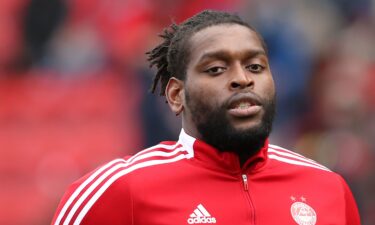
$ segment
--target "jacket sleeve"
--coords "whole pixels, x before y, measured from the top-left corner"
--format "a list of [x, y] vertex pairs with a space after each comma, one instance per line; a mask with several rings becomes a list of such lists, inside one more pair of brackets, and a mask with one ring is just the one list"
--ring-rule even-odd
[[357, 205], [350, 189], [344, 179], [340, 177], [341, 178], [342, 186], [343, 184], [345, 203], [345, 212], [346, 224], [349, 225], [360, 225], [360, 218]]
[[111, 174], [107, 173], [104, 177], [105, 173], [97, 174], [94, 172], [84, 177], [71, 185], [66, 192], [59, 205], [52, 221], [51, 225], [74, 224], [90, 225], [99, 224], [109, 224], [113, 225], [128, 224], [133, 224], [133, 205], [129, 189], [125, 177], [117, 177], [115, 172]]

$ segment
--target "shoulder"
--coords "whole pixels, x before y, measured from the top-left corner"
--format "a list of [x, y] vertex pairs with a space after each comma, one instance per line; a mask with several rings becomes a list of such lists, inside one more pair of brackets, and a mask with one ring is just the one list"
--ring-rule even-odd
[[143, 150], [134, 155], [113, 160], [101, 166], [90, 174], [79, 181], [80, 185], [79, 189], [85, 189], [87, 185], [94, 189], [100, 188], [98, 192], [103, 192], [116, 181], [117, 185], [126, 185], [129, 181], [130, 175], [137, 171], [143, 172], [147, 168], [152, 167], [152, 172], [159, 166], [165, 164], [172, 164], [184, 159], [190, 158], [191, 157], [188, 151], [178, 142], [163, 142], [159, 144]]
[[295, 152], [276, 145], [269, 145], [268, 149], [269, 169], [268, 174], [277, 175], [286, 178], [296, 187], [307, 189], [316, 185], [335, 196], [343, 196], [350, 192], [345, 181], [340, 174], [337, 173], [322, 165], [315, 161]]
[[178, 161], [182, 159], [191, 158], [192, 156], [190, 152], [185, 148], [184, 148], [182, 144], [178, 142], [163, 142], [159, 144], [145, 149], [130, 157], [127, 157], [126, 160], [127, 167], [132, 167], [141, 168], [154, 165], [165, 164], [174, 162]]
[[[331, 202], [335, 205], [343, 206], [341, 209], [342, 214], [345, 218], [346, 224], [360, 224], [360, 219], [356, 202], [348, 185], [344, 178], [339, 174], [333, 171], [313, 160], [302, 155], [276, 145], [269, 145], [268, 152], [268, 157], [270, 160], [271, 167], [273, 167], [272, 174], [279, 172], [292, 179], [293, 186], [305, 190], [311, 188], [314, 193], [318, 185], [320, 191], [318, 192], [320, 196], [327, 200], [322, 203], [329, 204], [326, 202]], [[328, 199], [333, 199], [332, 201], [328, 201]]]
[[[326, 199], [319, 204], [326, 204], [332, 203], [328, 208], [337, 207], [336, 211], [341, 208], [342, 218], [348, 224], [360, 224], [360, 218], [355, 200], [347, 183], [341, 175], [332, 171], [326, 167], [313, 160], [302, 155], [276, 145], [269, 145], [268, 147], [268, 156], [274, 169], [271, 174], [281, 171], [286, 177], [288, 177], [292, 179], [293, 186], [306, 191], [310, 188], [312, 188], [312, 193], [316, 192], [316, 187], [319, 187], [319, 197]], [[328, 200], [332, 198], [332, 202]]]
[[[162, 142], [162, 143], [143, 150], [134, 155], [113, 160], [99, 167], [95, 170], [73, 183], [65, 194], [59, 206], [58, 211], [54, 220], [56, 224], [65, 223], [69, 221], [80, 222], [85, 218], [87, 220], [94, 219], [99, 222], [102, 214], [104, 218], [109, 213], [114, 214], [113, 208], [119, 209], [119, 215], [131, 206], [129, 206], [131, 190], [129, 183], [131, 180], [129, 176], [136, 171], [141, 171], [152, 166], [154, 172], [155, 167], [159, 165], [176, 163], [181, 160], [191, 158], [190, 154], [179, 142]], [[107, 207], [112, 204], [115, 207]], [[109, 208], [112, 212], [107, 212]]]
[[330, 169], [313, 160], [295, 152], [279, 146], [271, 144], [269, 144], [268, 149], [268, 158], [273, 162], [283, 167], [293, 169], [302, 169], [316, 171], [316, 172], [323, 171], [328, 172], [334, 174]]

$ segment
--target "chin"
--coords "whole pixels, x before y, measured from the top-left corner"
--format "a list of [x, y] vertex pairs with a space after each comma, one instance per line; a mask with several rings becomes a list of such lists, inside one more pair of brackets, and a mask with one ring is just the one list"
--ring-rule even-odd
[[253, 121], [243, 122], [243, 121], [233, 124], [232, 125], [232, 129], [238, 132], [242, 132], [257, 129], [261, 127], [261, 122], [260, 120], [258, 121]]

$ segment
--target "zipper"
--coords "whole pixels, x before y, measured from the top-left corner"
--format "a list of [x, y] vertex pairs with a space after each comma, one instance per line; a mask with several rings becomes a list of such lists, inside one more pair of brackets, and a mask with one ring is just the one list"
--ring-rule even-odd
[[242, 174], [242, 176], [244, 188], [245, 191], [248, 191], [248, 179], [246, 174]]
[[254, 205], [251, 198], [249, 190], [249, 185], [248, 176], [246, 174], [242, 174], [242, 180], [245, 193], [244, 193], [249, 204], [250, 208], [251, 222], [252, 220], [251, 224], [256, 224], [255, 221], [255, 210]]

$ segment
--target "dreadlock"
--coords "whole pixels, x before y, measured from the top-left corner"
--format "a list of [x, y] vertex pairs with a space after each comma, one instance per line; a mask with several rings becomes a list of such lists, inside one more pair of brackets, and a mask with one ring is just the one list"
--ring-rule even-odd
[[[210, 26], [222, 24], [237, 24], [248, 27], [250, 29], [256, 32], [251, 26], [242, 20], [239, 16], [224, 12], [208, 10], [206, 10], [197, 14], [178, 25], [173, 23], [168, 27], [164, 29], [163, 33], [159, 35], [164, 41], [150, 51], [145, 54], [149, 55], [147, 60], [150, 62], [150, 67], [156, 66], [157, 70], [151, 88], [151, 92], [154, 94], [159, 82], [161, 83], [160, 92], [161, 96], [165, 95], [165, 90], [168, 82], [171, 77], [175, 77], [181, 80], [184, 80], [186, 75], [186, 65], [188, 64], [189, 58], [188, 42], [192, 35], [201, 30]], [[258, 35], [262, 43], [263, 48], [266, 50], [266, 46], [260, 35]]]

